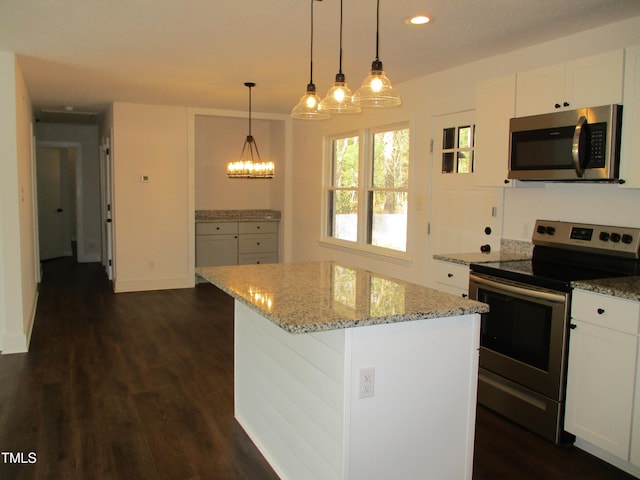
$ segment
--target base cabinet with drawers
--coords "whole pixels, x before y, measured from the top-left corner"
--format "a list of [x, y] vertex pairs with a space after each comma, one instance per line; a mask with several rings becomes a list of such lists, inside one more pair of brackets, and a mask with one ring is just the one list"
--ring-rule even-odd
[[279, 239], [278, 235], [279, 221], [241, 221], [235, 222], [226, 221], [222, 222], [196, 222], [196, 267], [247, 264], [272, 263], [278, 263], [278, 249]]
[[640, 303], [597, 293], [575, 289], [573, 293], [566, 396], [565, 430], [575, 435], [577, 446], [635, 475], [640, 476], [640, 373], [638, 366], [638, 335], [640, 323]]

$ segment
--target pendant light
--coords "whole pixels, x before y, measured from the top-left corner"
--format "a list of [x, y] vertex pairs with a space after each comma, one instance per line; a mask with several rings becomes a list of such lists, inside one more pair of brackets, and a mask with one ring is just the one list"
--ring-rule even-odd
[[306, 93], [303, 95], [298, 103], [292, 110], [291, 117], [295, 119], [312, 120], [324, 120], [330, 118], [330, 114], [325, 111], [319, 111], [318, 106], [321, 100], [316, 92], [316, 88], [313, 82], [313, 28], [314, 24], [313, 17], [313, 4], [315, 0], [311, 0], [311, 13], [310, 17], [311, 21], [310, 36], [310, 79], [307, 85]]
[[340, 1], [340, 39], [339, 62], [339, 71], [336, 75], [334, 85], [330, 89], [325, 97], [319, 104], [319, 110], [332, 113], [357, 113], [361, 112], [361, 107], [353, 103], [352, 98], [352, 93], [345, 81], [345, 76], [342, 71], [342, 52], [343, 8], [343, 1]]
[[383, 65], [379, 58], [379, 22], [380, 0], [377, 0], [376, 27], [376, 57], [372, 64], [371, 72], [365, 79], [360, 87], [355, 93], [353, 97], [353, 102], [362, 107], [393, 107], [401, 104], [401, 98], [396, 94], [390, 81], [383, 71]]
[[251, 90], [256, 84], [252, 82], [247, 82], [243, 84], [249, 89], [249, 131], [244, 143], [240, 158], [240, 160], [228, 163], [227, 168], [227, 176], [230, 178], [272, 178], [274, 175], [274, 162], [263, 162], [260, 157], [256, 142], [251, 133]]

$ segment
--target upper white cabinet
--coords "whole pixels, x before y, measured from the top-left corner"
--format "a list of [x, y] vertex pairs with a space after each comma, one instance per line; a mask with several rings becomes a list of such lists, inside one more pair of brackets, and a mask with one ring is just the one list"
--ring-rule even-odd
[[522, 72], [517, 75], [516, 113], [518, 117], [552, 112], [562, 109], [573, 109], [612, 104], [622, 103], [623, 95], [624, 50], [615, 51], [591, 56], [568, 62]]
[[621, 187], [630, 188], [640, 188], [640, 162], [637, 161], [640, 156], [640, 137], [637, 133], [640, 126], [640, 45], [625, 49], [625, 66], [623, 110], [620, 177], [626, 181]]
[[509, 152], [509, 121], [515, 114], [516, 88], [516, 74], [490, 79], [478, 84], [476, 94], [476, 137], [474, 183], [477, 186], [510, 186], [514, 182], [507, 179]]

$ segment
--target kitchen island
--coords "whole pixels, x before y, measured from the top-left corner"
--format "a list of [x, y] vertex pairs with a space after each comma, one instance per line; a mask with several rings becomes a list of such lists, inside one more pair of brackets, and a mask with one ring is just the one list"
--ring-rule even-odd
[[301, 263], [210, 267], [198, 268], [196, 273], [235, 298], [235, 353], [234, 386], [236, 418], [280, 477], [284, 479], [471, 479], [472, 473], [480, 314], [489, 310], [484, 304], [330, 261]]

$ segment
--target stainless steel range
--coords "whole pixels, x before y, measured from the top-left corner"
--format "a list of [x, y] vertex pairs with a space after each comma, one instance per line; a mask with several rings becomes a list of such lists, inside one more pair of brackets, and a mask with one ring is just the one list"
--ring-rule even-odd
[[482, 317], [478, 402], [550, 440], [560, 444], [572, 439], [563, 430], [567, 359], [570, 331], [571, 281], [632, 275], [640, 275], [640, 228], [617, 227], [543, 220], [537, 220], [532, 238], [534, 248], [532, 260], [471, 264], [469, 297], [490, 305], [490, 312]]

